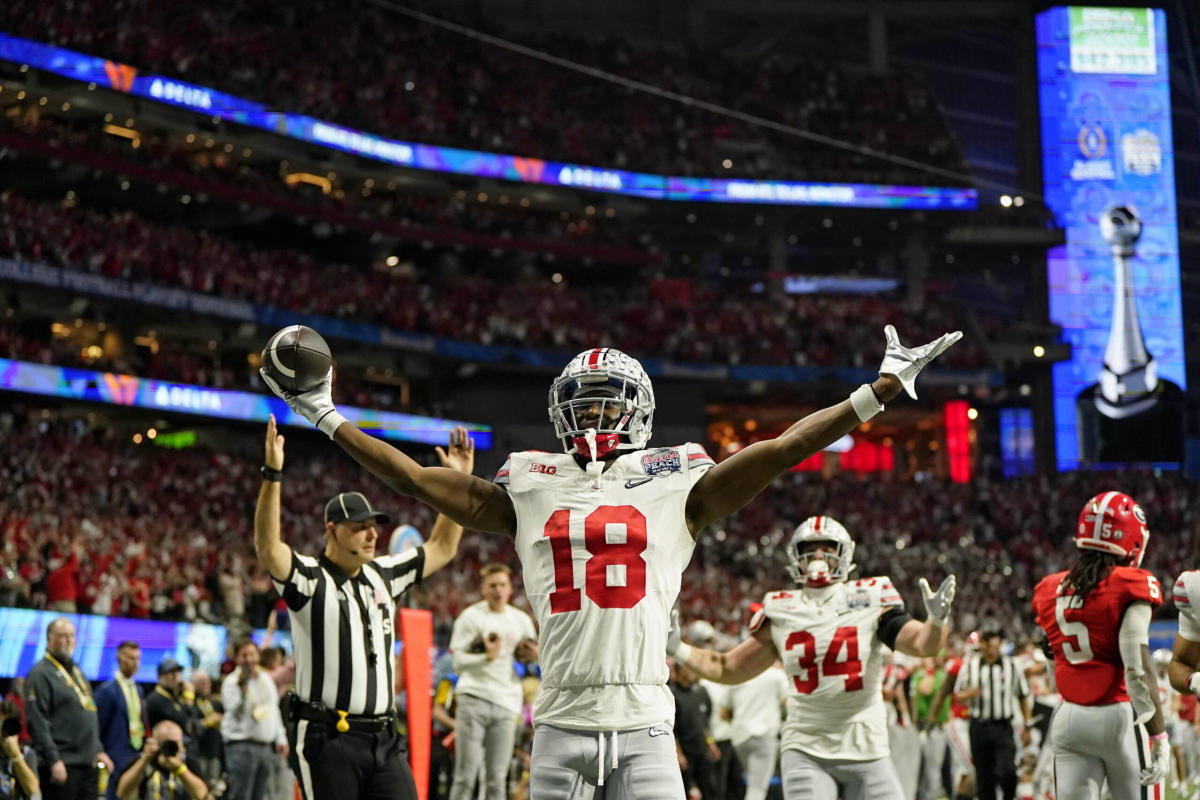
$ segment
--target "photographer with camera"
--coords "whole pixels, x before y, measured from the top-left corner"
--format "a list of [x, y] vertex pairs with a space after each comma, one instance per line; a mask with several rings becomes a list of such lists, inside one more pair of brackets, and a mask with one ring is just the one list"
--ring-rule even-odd
[[209, 793], [204, 780], [187, 770], [182, 728], [173, 721], [164, 718], [153, 727], [151, 736], [145, 740], [141, 753], [120, 777], [117, 787], [117, 800], [204, 800]]
[[248, 637], [236, 641], [234, 653], [237, 668], [224, 678], [221, 687], [221, 700], [225, 710], [221, 723], [221, 732], [224, 742], [229, 784], [228, 800], [262, 800], [268, 797], [276, 751], [286, 757], [288, 748], [284, 726], [280, 716], [278, 692], [270, 674], [259, 665], [260, 651], [255, 642]]
[[514, 668], [514, 660], [537, 661], [538, 649], [533, 621], [527, 613], [509, 604], [512, 593], [509, 566], [493, 563], [480, 569], [482, 600], [466, 608], [455, 621], [451, 641], [454, 665], [457, 672], [456, 757], [451, 800], [468, 800], [482, 765], [486, 787], [486, 800], [501, 800], [507, 796], [506, 778], [513, 753], [516, 720], [523, 704], [520, 678]]
[[6, 699], [0, 705], [0, 779], [0, 800], [41, 800], [40, 785], [36, 772], [36, 756], [31, 747], [22, 747], [18, 740], [22, 727], [19, 710], [15, 703]]

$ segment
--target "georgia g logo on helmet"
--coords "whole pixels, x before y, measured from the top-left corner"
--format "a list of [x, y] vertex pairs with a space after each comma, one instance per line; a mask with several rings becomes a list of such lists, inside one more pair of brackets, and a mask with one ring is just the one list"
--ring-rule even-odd
[[1080, 513], [1075, 538], [1076, 548], [1109, 553], [1120, 557], [1125, 565], [1138, 567], [1143, 559], [1149, 538], [1149, 533], [1144, 512], [1138, 504], [1128, 495], [1120, 492], [1112, 491], [1096, 495], [1085, 504]]
[[[548, 402], [549, 418], [566, 453], [599, 458], [618, 450], [642, 450], [650, 440], [655, 403], [650, 378], [637, 360], [614, 348], [594, 348], [583, 352], [571, 359], [550, 388]], [[588, 441], [589, 430], [594, 432], [596, 453], [592, 453]]]
[[[794, 582], [809, 587], [819, 587], [846, 580], [854, 569], [853, 556], [855, 544], [845, 527], [839, 521], [827, 516], [815, 516], [807, 519], [796, 528], [789, 542], [788, 552], [790, 557], [789, 572]], [[815, 543], [827, 543], [836, 547], [836, 553], [820, 552], [809, 546]]]

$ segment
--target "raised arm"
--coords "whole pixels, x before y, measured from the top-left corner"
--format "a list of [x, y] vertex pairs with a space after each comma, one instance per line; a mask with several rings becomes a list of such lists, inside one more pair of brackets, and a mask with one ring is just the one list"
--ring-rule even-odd
[[264, 383], [294, 411], [316, 426], [361, 465], [396, 491], [425, 503], [463, 527], [479, 531], [514, 534], [516, 522], [515, 511], [506, 491], [493, 483], [443, 467], [423, 467], [396, 448], [364, 433], [338, 413], [332, 401], [332, 367], [323, 382], [307, 392], [297, 394], [283, 390], [264, 370], [259, 370]]
[[933, 657], [944, 647], [948, 632], [948, 622], [951, 605], [956, 594], [956, 577], [952, 575], [946, 578], [936, 591], [932, 590], [926, 579], [921, 577], [919, 583], [926, 608], [926, 619], [923, 623], [912, 618], [905, 622], [896, 636], [893, 648], [910, 656], [923, 657]]
[[[429, 539], [424, 546], [424, 556], [423, 577], [427, 577], [441, 568], [457, 554], [464, 527], [440, 513], [434, 523]], [[465, 428], [460, 426], [451, 431], [447, 449], [436, 448], [437, 453], [443, 467], [468, 475], [472, 473], [474, 466], [474, 442], [469, 436]]]
[[[281, 540], [280, 523], [281, 479], [271, 479], [269, 473], [264, 476], [257, 502], [254, 521], [255, 527], [255, 549], [260, 561], [271, 576], [280, 581], [285, 581], [291, 573], [292, 549]], [[284, 462], [284, 437], [278, 433], [274, 415], [269, 415], [266, 435], [264, 465], [269, 470], [282, 471]]]
[[926, 345], [909, 349], [900, 344], [894, 328], [890, 325], [885, 328], [886, 350], [879, 377], [869, 386], [865, 384], [840, 403], [817, 411], [798, 421], [775, 439], [755, 443], [723, 461], [700, 478], [689, 494], [686, 510], [689, 528], [694, 535], [710, 523], [739, 509], [788, 469], [827, 447], [875, 415], [903, 389], [915, 398], [915, 377], [926, 364], [961, 338], [961, 332], [949, 333]]

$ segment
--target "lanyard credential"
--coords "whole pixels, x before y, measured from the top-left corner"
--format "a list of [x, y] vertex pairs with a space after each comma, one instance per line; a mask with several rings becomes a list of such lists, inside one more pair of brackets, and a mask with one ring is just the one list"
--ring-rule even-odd
[[96, 706], [90, 694], [90, 688], [85, 677], [81, 673], [77, 665], [73, 665], [73, 675], [50, 653], [46, 651], [45, 658], [53, 663], [63, 677], [76, 693], [83, 708], [89, 711], [96, 711]]

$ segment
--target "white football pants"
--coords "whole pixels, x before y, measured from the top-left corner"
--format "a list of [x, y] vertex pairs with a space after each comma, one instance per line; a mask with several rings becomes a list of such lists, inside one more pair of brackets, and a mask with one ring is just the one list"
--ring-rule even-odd
[[1140, 785], [1140, 771], [1149, 764], [1150, 744], [1144, 726], [1134, 724], [1134, 714], [1128, 702], [1096, 706], [1077, 705], [1064, 700], [1054, 718], [1050, 733], [1051, 745], [1054, 751], [1054, 774], [1056, 800], [1099, 800], [1106, 779], [1112, 800], [1157, 800], [1164, 797], [1163, 785], [1144, 787]]

